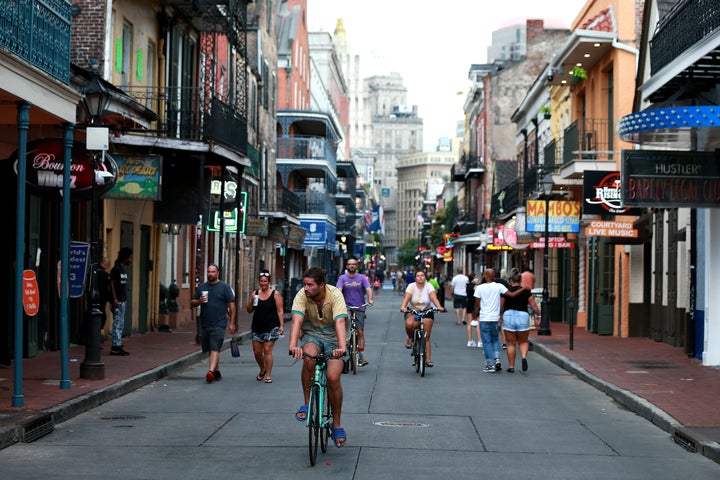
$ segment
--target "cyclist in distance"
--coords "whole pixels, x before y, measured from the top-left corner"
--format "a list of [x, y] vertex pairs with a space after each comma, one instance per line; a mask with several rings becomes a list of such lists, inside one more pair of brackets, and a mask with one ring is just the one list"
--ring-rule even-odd
[[[426, 274], [424, 269], [419, 268], [415, 270], [414, 279], [415, 281], [407, 285], [400, 309], [404, 314], [405, 318], [405, 328], [407, 336], [405, 347], [409, 349], [412, 348], [412, 340], [413, 334], [416, 324], [413, 314], [406, 312], [407, 307], [413, 309], [420, 311], [434, 306], [440, 311], [445, 311], [437, 297], [437, 293], [434, 287], [426, 281]], [[426, 367], [432, 367], [435, 365], [431, 360], [431, 334], [434, 321], [434, 316], [431, 312], [424, 320], [424, 324], [426, 333]]]
[[[322, 352], [335, 358], [328, 359], [327, 367], [328, 395], [333, 416], [332, 437], [337, 447], [343, 447], [346, 442], [346, 432], [341, 426], [341, 417], [343, 397], [341, 379], [344, 363], [343, 357], [346, 351], [346, 321], [348, 317], [345, 301], [341, 291], [335, 287], [327, 284], [325, 270], [317, 267], [311, 267], [303, 273], [303, 289], [297, 293], [293, 301], [291, 311], [292, 322], [289, 343], [291, 355], [298, 360], [302, 359], [303, 351], [314, 356]], [[296, 420], [306, 422], [309, 397], [309, 388], [313, 378], [315, 363], [314, 359], [304, 358], [301, 375], [304, 403], [296, 413]]]
[[[339, 277], [337, 284], [337, 288], [341, 290], [347, 306], [359, 306], [365, 304], [365, 296], [367, 296], [367, 303], [373, 304], [373, 292], [369, 280], [364, 274], [358, 273], [358, 260], [354, 257], [350, 257], [345, 264], [346, 272]], [[365, 341], [364, 332], [364, 327], [366, 315], [365, 308], [355, 312], [355, 320], [357, 333], [358, 355], [358, 366], [366, 366], [368, 363], [364, 356]]]

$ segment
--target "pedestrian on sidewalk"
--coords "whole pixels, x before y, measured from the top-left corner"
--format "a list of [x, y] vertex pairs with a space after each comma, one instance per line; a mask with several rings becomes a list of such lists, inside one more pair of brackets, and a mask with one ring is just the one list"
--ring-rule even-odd
[[512, 268], [509, 280], [509, 292], [514, 292], [522, 289], [521, 293], [515, 297], [506, 299], [502, 325], [507, 343], [507, 351], [508, 365], [507, 372], [512, 373], [514, 372], [516, 352], [516, 342], [520, 350], [522, 369], [523, 373], [528, 370], [527, 356], [529, 347], [530, 317], [528, 313], [529, 306], [539, 319], [539, 309], [530, 290], [521, 285], [521, 275], [516, 268]]
[[[406, 340], [405, 347], [409, 349], [412, 348], [412, 338], [415, 327], [415, 322], [414, 315], [406, 311], [408, 307], [419, 311], [427, 309], [434, 305], [439, 311], [445, 311], [438, 301], [435, 289], [426, 280], [426, 274], [423, 268], [416, 269], [414, 277], [415, 281], [408, 284], [401, 304], [400, 311], [404, 313], [405, 321]], [[431, 335], [434, 322], [434, 314], [430, 313], [424, 320], [426, 335], [426, 367], [433, 367], [435, 364], [431, 360]]]
[[107, 320], [107, 307], [113, 298], [110, 283], [110, 274], [107, 269], [110, 267], [110, 260], [106, 257], [102, 257], [95, 270], [96, 274], [97, 289], [99, 297], [99, 303], [102, 314], [102, 328], [104, 328]]
[[[346, 272], [339, 277], [337, 282], [336, 287], [341, 290], [347, 306], [360, 306], [366, 303], [365, 299], [367, 295], [367, 303], [374, 304], [373, 293], [369, 280], [365, 275], [358, 272], [359, 263], [356, 257], [350, 257], [345, 264]], [[366, 345], [364, 333], [366, 314], [365, 308], [355, 312], [355, 319], [357, 335], [358, 353], [358, 366], [364, 366], [369, 365], [363, 353]]]
[[230, 333], [234, 335], [236, 328], [236, 318], [235, 295], [231, 287], [219, 278], [220, 268], [214, 263], [207, 266], [207, 280], [198, 286], [191, 300], [191, 307], [200, 307], [201, 333], [202, 352], [209, 353], [209, 369], [205, 377], [207, 383], [221, 380], [222, 376], [219, 369], [219, 359], [226, 332], [229, 328]]
[[123, 348], [122, 336], [124, 328], [127, 302], [127, 291], [128, 275], [127, 268], [133, 260], [133, 250], [127, 247], [124, 247], [119, 250], [118, 256], [110, 273], [110, 286], [112, 297], [111, 312], [113, 316], [112, 333], [111, 332], [112, 342], [110, 355], [127, 356], [130, 354]]
[[459, 267], [456, 270], [456, 275], [452, 278], [451, 283], [453, 287], [453, 305], [456, 315], [456, 325], [460, 325], [461, 323], [466, 324], [465, 315], [468, 300], [467, 295], [467, 285], [469, 278], [463, 274], [463, 269]]
[[[474, 292], [477, 285], [477, 274], [473, 273], [469, 275], [469, 281], [467, 285], [467, 292], [466, 296], [468, 300], [466, 308], [467, 322], [467, 347], [482, 347], [482, 343], [479, 324], [478, 320], [473, 319], [473, 314], [475, 305], [474, 296]], [[473, 331], [475, 331], [475, 337], [477, 340], [473, 340]]]
[[248, 300], [246, 308], [247, 312], [253, 314], [251, 329], [252, 347], [255, 360], [260, 370], [256, 377], [256, 381], [265, 381], [265, 383], [272, 383], [272, 371], [274, 359], [273, 350], [275, 343], [280, 336], [284, 334], [284, 302], [281, 294], [274, 289], [270, 289], [270, 271], [262, 270], [259, 274], [258, 282], [259, 288], [255, 290]]

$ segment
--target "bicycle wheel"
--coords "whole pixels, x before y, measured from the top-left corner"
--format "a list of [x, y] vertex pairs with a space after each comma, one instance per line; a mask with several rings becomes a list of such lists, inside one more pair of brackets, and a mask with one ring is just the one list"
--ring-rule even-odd
[[420, 371], [420, 363], [421, 341], [421, 335], [420, 331], [416, 328], [414, 336], [413, 347], [414, 365], [417, 373]]
[[319, 439], [321, 418], [320, 415], [320, 397], [319, 386], [315, 385], [312, 385], [310, 391], [308, 410], [308, 440], [310, 464], [314, 466], [316, 462]]
[[421, 377], [424, 377], [426, 365], [425, 361], [426, 353], [426, 331], [421, 331], [419, 335], [420, 339], [419, 351], [418, 360], [419, 374], [420, 372]]
[[351, 369], [354, 376], [357, 372], [358, 356], [357, 332], [354, 328], [351, 332], [350, 345], [350, 355]]
[[322, 413], [320, 435], [320, 444], [322, 452], [325, 453], [327, 450], [328, 441], [331, 436], [332, 418], [332, 414], [330, 404], [326, 394], [327, 394], [327, 389], [325, 389], [323, 397], [322, 406]]

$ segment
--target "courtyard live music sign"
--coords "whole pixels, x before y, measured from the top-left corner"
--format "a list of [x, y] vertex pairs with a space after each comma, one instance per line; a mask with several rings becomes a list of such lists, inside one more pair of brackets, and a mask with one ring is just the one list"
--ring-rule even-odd
[[720, 207], [720, 154], [713, 152], [641, 150], [623, 150], [622, 167], [623, 203], [628, 206], [649, 207]]

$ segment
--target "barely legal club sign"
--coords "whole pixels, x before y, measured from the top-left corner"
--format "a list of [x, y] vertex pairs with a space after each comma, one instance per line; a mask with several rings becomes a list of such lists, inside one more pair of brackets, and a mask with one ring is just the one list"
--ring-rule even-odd
[[625, 205], [655, 208], [660, 207], [720, 207], [720, 154], [715, 152], [634, 150], [624, 150], [622, 161], [623, 200]]

